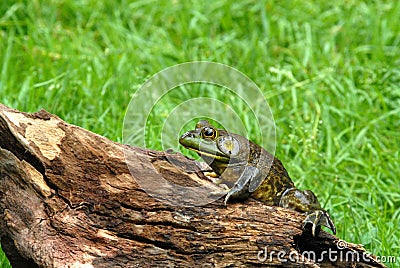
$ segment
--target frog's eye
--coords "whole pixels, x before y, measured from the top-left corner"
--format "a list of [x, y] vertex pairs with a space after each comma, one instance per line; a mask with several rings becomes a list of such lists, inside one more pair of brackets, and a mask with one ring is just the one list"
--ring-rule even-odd
[[217, 132], [214, 128], [210, 127], [205, 127], [203, 128], [201, 133], [203, 138], [215, 139], [217, 136]]

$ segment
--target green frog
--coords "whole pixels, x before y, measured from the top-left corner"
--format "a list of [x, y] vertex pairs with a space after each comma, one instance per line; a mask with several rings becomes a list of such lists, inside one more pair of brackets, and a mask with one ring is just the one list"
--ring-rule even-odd
[[219, 183], [223, 184], [227, 186], [227, 190], [219, 192], [225, 195], [225, 206], [230, 199], [242, 200], [252, 197], [269, 205], [287, 208], [306, 214], [307, 216], [304, 222], [303, 229], [309, 224], [311, 225], [311, 233], [315, 237], [322, 225], [327, 227], [335, 234], [336, 228], [327, 211], [321, 208], [321, 206], [313, 192], [309, 190], [299, 190], [295, 186], [281, 162], [271, 154], [260, 146], [252, 142], [240, 135], [232, 133], [222, 129], [218, 129], [205, 120], [201, 120], [196, 125], [195, 129], [187, 132], [179, 138], [179, 142], [186, 148], [196, 152], [201, 156], [219, 177]]

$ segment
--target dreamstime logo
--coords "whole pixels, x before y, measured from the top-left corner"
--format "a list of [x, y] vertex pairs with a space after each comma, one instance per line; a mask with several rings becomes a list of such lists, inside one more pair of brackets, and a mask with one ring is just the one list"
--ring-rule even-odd
[[342, 240], [339, 239], [336, 243], [337, 248], [340, 250], [347, 248], [348, 248], [348, 245], [346, 241]]
[[[179, 138], [183, 133], [194, 128], [197, 121], [203, 119], [209, 120], [234, 133], [249, 137], [249, 133], [258, 138], [257, 143], [273, 154], [275, 150], [275, 125], [270, 108], [263, 94], [253, 81], [239, 71], [226, 65], [212, 62], [188, 62], [164, 69], [147, 80], [136, 92], [132, 98], [127, 110], [124, 120], [123, 135], [123, 143], [140, 147], [162, 150], [171, 149], [175, 151], [180, 151]], [[135, 171], [131, 169], [131, 173], [141, 188], [154, 197], [173, 205], [200, 206], [212, 202], [218, 197], [210, 196], [210, 189], [205, 187], [186, 187], [166, 180], [151, 164], [147, 159], [138, 159], [138, 155], [134, 154], [129, 150], [125, 150], [125, 157], [130, 169], [135, 166], [131, 164], [140, 161], [149, 176], [143, 177], [135, 176]], [[168, 162], [175, 164], [172, 156]], [[186, 149], [182, 154], [188, 154]]]
[[[329, 248], [327, 250], [323, 250], [317, 253], [316, 251], [302, 251], [304, 252], [292, 251], [288, 252], [281, 250], [269, 250], [267, 246], [262, 250], [257, 253], [257, 259], [261, 262], [273, 262], [275, 259], [282, 263], [289, 262], [296, 262], [300, 261], [302, 262], [311, 260], [315, 262], [320, 263], [324, 261], [334, 262], [359, 262], [361, 261], [365, 263], [372, 262], [373, 258], [371, 253], [367, 252], [361, 252], [355, 251], [348, 249], [349, 244], [345, 241], [339, 239], [336, 243], [337, 249]], [[373, 259], [379, 262], [390, 263], [396, 263], [397, 259], [395, 256], [377, 256]]]

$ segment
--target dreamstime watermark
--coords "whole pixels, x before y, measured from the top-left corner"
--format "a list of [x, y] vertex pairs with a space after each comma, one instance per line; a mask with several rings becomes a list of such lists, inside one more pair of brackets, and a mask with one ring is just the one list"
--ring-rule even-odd
[[301, 252], [295, 251], [285, 252], [287, 251], [270, 250], [267, 246], [262, 250], [257, 253], [257, 259], [261, 262], [273, 262], [275, 259], [282, 263], [291, 262], [299, 262], [312, 261], [318, 263], [329, 261], [334, 263], [337, 262], [344, 262], [348, 263], [353, 262], [362, 262], [367, 263], [375, 261], [385, 263], [397, 263], [397, 256], [374, 256], [368, 252], [360, 252], [352, 250], [346, 250], [348, 247], [348, 243], [342, 240], [338, 240], [336, 243], [337, 249], [328, 248], [327, 250], [323, 250], [318, 252], [310, 250]]
[[[268, 103], [261, 91], [254, 82], [241, 72], [229, 66], [213, 62], [188, 62], [167, 68], [157, 73], [151, 77], [136, 91], [131, 100], [124, 119], [123, 134], [123, 143], [144, 148], [152, 148], [148, 141], [159, 140], [162, 146], [162, 150], [171, 149], [180, 152], [179, 137], [186, 131], [194, 129], [197, 120], [204, 119], [217, 123], [228, 131], [249, 137], [249, 128], [254, 136], [259, 137], [258, 143], [273, 155], [275, 151], [275, 123]], [[186, 206], [200, 206], [214, 201], [221, 196], [211, 196], [209, 187], [189, 187], [177, 184], [165, 179], [158, 169], [146, 163], [146, 159], [138, 159], [138, 155], [134, 154], [129, 150], [125, 150], [125, 158], [129, 168], [134, 168], [133, 162], [141, 162], [150, 176], [139, 178], [134, 176], [135, 172], [131, 169], [131, 173], [141, 188], [154, 197], [171, 205]], [[174, 163], [174, 157], [169, 157], [169, 162], [179, 168], [179, 163]]]

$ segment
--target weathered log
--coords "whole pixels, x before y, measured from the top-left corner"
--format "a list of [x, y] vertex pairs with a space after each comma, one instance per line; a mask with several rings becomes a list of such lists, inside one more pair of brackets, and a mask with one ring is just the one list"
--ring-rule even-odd
[[265, 265], [299, 267], [385, 267], [373, 256], [367, 254], [361, 246], [343, 241], [321, 230], [317, 239], [302, 231], [304, 215], [290, 210], [265, 205], [252, 199], [243, 202], [231, 203], [225, 208], [221, 199], [201, 206], [188, 206], [191, 201], [178, 207], [167, 200], [175, 200], [174, 193], [167, 188], [162, 190], [163, 196], [159, 199], [143, 190], [143, 183], [160, 188], [165, 186], [156, 182], [160, 177], [183, 186], [201, 186], [211, 190], [217, 188], [201, 171], [196, 162], [178, 153], [168, 153], [122, 145], [78, 127], [69, 124], [43, 110], [32, 114], [24, 113], [0, 105], [0, 214], [1, 244], [13, 267], [112, 267], [244, 267]]

